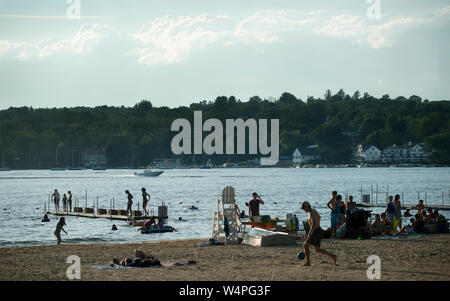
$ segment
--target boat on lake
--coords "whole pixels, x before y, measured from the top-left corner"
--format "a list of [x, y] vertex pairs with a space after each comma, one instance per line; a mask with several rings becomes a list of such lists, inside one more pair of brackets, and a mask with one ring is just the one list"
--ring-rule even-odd
[[148, 168], [143, 171], [145, 172], [140, 173], [136, 172], [134, 173], [136, 177], [137, 176], [154, 177], [161, 175], [164, 171], [153, 171], [149, 168]]

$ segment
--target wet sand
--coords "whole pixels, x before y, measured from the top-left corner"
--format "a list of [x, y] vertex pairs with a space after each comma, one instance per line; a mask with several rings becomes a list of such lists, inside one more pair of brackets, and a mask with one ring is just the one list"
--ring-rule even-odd
[[[302, 265], [306, 262], [297, 259], [296, 254], [302, 247], [302, 242], [298, 241], [298, 246], [261, 248], [242, 245], [199, 247], [197, 243], [208, 241], [204, 239], [118, 244], [66, 244], [47, 246], [0, 248], [0, 280], [67, 280], [66, 271], [69, 266], [66, 262], [67, 256], [76, 255], [81, 258], [81, 280], [187, 280], [191, 281], [204, 280], [313, 280], [367, 280], [366, 271], [369, 266], [366, 262], [368, 255], [378, 255], [381, 260], [381, 280], [450, 280], [450, 234], [437, 234], [419, 238], [387, 240], [321, 240], [323, 248], [338, 255], [338, 266], [334, 266], [330, 257], [315, 253], [312, 247], [312, 266], [308, 267]], [[139, 268], [115, 270], [101, 270], [88, 267], [92, 265], [109, 265], [113, 258], [133, 257], [136, 248], [155, 255], [161, 262], [175, 262], [184, 263], [188, 260], [195, 260], [198, 264], [190, 266], [163, 268]]]

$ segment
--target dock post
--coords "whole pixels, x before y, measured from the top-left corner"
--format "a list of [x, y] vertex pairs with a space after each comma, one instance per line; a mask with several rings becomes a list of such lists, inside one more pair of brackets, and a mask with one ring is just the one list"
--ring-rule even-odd
[[373, 205], [373, 183], [371, 186], [371, 202]]
[[113, 196], [112, 203], [112, 208], [114, 211], [114, 198]]
[[427, 192], [425, 192], [425, 203], [427, 207]]
[[140, 210], [140, 206], [139, 201], [137, 205], [139, 206], [137, 206], [138, 208], [138, 212]]
[[417, 192], [418, 198], [417, 200], [420, 200], [420, 192], [419, 191]]
[[403, 201], [401, 201], [403, 205], [404, 203], [404, 193], [402, 190], [402, 195], [401, 200]]
[[444, 193], [442, 190], [442, 205], [444, 205]]
[[378, 184], [376, 184], [376, 204], [378, 204], [378, 192], [379, 194]]
[[362, 184], [361, 183], [360, 194], [360, 202], [362, 202], [363, 196], [362, 198], [363, 192]]

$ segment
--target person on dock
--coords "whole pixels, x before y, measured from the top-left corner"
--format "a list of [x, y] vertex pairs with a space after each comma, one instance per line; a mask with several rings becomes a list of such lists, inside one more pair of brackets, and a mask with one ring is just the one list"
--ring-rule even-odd
[[68, 234], [64, 229], [63, 227], [66, 225], [64, 216], [63, 218], [62, 216], [56, 226], [56, 228], [54, 233], [55, 237], [56, 235], [57, 241], [58, 246], [61, 242], [61, 236], [60, 232], [62, 231], [66, 233], [67, 236]]
[[418, 213], [421, 214], [422, 210], [424, 210], [425, 209], [424, 202], [423, 200], [419, 200], [417, 205], [415, 207], [416, 210], [418, 210]]
[[331, 211], [331, 228], [330, 226], [331, 232], [331, 238], [335, 237], [337, 227], [340, 223], [341, 219], [340, 214], [340, 208], [339, 210], [340, 204], [338, 198], [337, 191], [333, 191], [332, 193], [332, 197], [328, 203], [327, 202], [327, 206]]
[[125, 192], [127, 195], [128, 202], [127, 203], [127, 215], [129, 211], [130, 216], [132, 213], [132, 208], [133, 200], [132, 202], [133, 196], [127, 189]]
[[320, 248], [320, 243], [322, 238], [323, 232], [320, 226], [320, 220], [321, 218], [319, 214], [316, 210], [312, 208], [308, 201], [303, 202], [301, 207], [308, 215], [308, 221], [310, 228], [308, 233], [307, 238], [304, 244], [304, 248], [307, 261], [306, 260], [305, 266], [310, 266], [311, 262], [309, 246], [312, 245], [315, 247], [316, 252], [330, 256], [333, 260], [335, 265], [337, 265], [337, 255], [331, 253], [325, 250]]
[[63, 212], [67, 212], [67, 198], [66, 194], [63, 194], [62, 203], [63, 201]]
[[141, 189], [142, 193], [143, 203], [143, 208], [145, 216], [148, 216], [147, 205], [150, 199], [150, 195], [147, 193], [145, 188], [143, 188]]
[[69, 209], [70, 213], [72, 210], [72, 195], [71, 191], [68, 191], [68, 197], [67, 202]]
[[59, 210], [59, 205], [60, 195], [57, 189], [55, 189], [54, 192], [51, 197], [53, 199], [55, 206], [55, 211], [58, 212]]
[[252, 193], [253, 199], [248, 203], [249, 211], [249, 216], [251, 221], [254, 222], [258, 222], [260, 221], [259, 206], [260, 204], [264, 204], [264, 202], [255, 191]]

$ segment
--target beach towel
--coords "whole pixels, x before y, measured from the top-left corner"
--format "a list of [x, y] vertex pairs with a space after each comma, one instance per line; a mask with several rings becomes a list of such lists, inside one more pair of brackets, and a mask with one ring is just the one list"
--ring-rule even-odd
[[148, 268], [166, 268], [175, 267], [188, 266], [196, 264], [195, 262], [187, 263], [181, 264], [183, 263], [163, 262], [162, 261], [161, 266], [156, 266], [140, 267], [136, 267], [117, 265], [112, 266], [110, 265], [103, 265], [105, 266], [99, 265], [92, 265], [87, 267], [89, 268], [105, 270], [115, 270], [130, 269], [135, 268], [139, 269]]
[[394, 235], [385, 235], [373, 236], [369, 239], [391, 240], [400, 239], [408, 239], [425, 237], [425, 235], [419, 234], [396, 234]]

